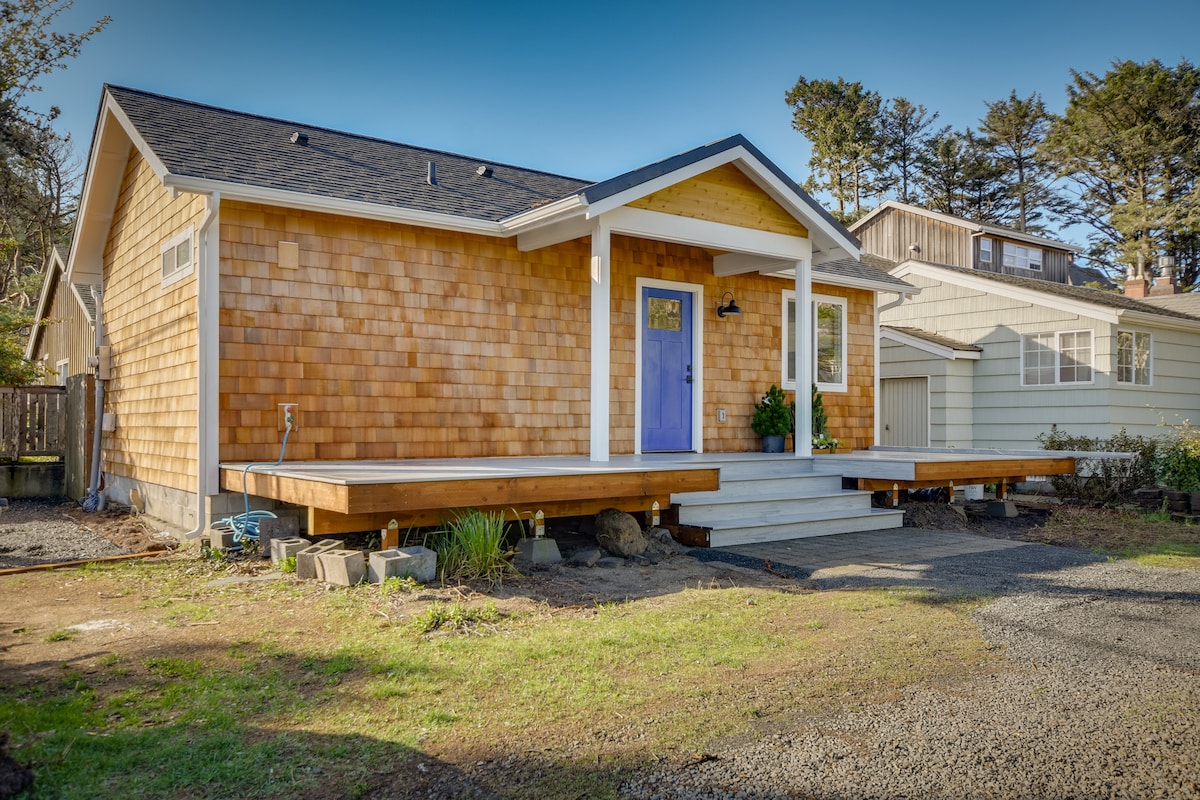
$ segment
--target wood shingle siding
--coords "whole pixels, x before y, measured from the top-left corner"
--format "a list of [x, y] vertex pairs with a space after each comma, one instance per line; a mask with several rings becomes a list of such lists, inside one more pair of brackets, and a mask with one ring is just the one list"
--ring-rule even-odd
[[104, 470], [122, 478], [161, 484], [176, 489], [194, 491], [196, 466], [196, 280], [195, 273], [164, 289], [161, 284], [160, 244], [190, 225], [198, 227], [203, 214], [203, 200], [191, 194], [172, 199], [141, 156], [131, 150], [103, 258], [105, 287], [104, 316], [109, 342], [114, 344], [112, 355], [113, 377], [107, 384], [106, 408], [117, 416], [117, 428], [104, 436]]
[[628, 204], [632, 207], [793, 236], [808, 237], [808, 230], [734, 165], [728, 164], [648, 195]]

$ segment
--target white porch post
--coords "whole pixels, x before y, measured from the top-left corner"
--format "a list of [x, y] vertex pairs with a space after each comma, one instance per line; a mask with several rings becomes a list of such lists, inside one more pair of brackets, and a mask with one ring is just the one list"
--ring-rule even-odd
[[795, 328], [795, 366], [796, 384], [795, 457], [800, 458], [812, 458], [811, 446], [812, 436], [812, 401], [811, 386], [814, 374], [814, 357], [811, 274], [809, 266], [811, 259], [796, 261], [795, 272], [796, 323]]
[[597, 219], [591, 232], [591, 373], [590, 396], [590, 461], [607, 463], [610, 453], [609, 431], [610, 426], [611, 323], [610, 303], [611, 293], [611, 234], [607, 224]]

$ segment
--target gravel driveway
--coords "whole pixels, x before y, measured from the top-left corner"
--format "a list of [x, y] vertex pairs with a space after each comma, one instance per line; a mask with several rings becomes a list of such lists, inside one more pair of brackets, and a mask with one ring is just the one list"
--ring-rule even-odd
[[914, 579], [912, 571], [898, 570], [819, 581], [824, 588], [914, 582], [951, 594], [1002, 594], [974, 615], [986, 638], [1006, 650], [1009, 667], [987, 677], [948, 686], [911, 688], [901, 700], [834, 717], [803, 721], [796, 729], [728, 748], [714, 747], [705, 762], [663, 767], [626, 782], [622, 796], [635, 798], [981, 798], [1200, 798], [1200, 572], [1144, 568], [1129, 562], [1105, 563], [1079, 551], [1036, 544], [999, 552], [935, 560]]

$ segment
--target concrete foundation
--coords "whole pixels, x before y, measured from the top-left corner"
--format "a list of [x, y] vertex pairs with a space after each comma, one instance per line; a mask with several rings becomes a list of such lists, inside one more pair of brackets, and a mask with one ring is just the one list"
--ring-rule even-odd
[[354, 586], [363, 581], [366, 576], [366, 564], [362, 550], [329, 549], [316, 556], [322, 581], [341, 586]]
[[0, 465], [0, 495], [12, 498], [51, 498], [64, 496], [65, 490], [65, 480], [66, 468], [64, 463], [32, 463]]
[[339, 550], [344, 548], [344, 542], [340, 540], [323, 540], [299, 550], [296, 554], [296, 574], [299, 578], [324, 580], [318, 556], [332, 550]]

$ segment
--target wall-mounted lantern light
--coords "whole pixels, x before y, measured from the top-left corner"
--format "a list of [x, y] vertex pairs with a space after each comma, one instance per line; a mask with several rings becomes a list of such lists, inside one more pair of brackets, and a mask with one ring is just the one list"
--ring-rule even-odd
[[[723, 318], [730, 315], [738, 315], [742, 314], [741, 308], [736, 304], [736, 300], [731, 292], [725, 292], [717, 306], [716, 311], [718, 317]], [[725, 303], [725, 298], [729, 298], [728, 304]]]

